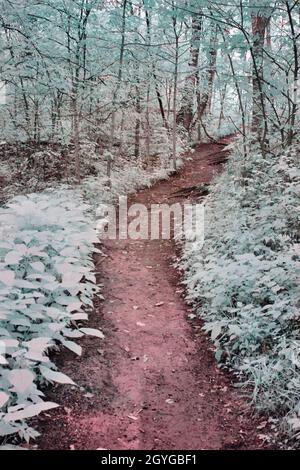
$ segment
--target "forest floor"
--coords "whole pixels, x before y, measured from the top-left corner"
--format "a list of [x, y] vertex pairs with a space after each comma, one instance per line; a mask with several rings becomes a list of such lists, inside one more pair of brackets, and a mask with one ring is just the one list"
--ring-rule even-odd
[[[56, 386], [49, 391], [50, 398], [61, 404], [60, 408], [38, 418], [38, 428], [42, 434], [37, 443], [41, 449], [213, 449], [252, 449], [267, 448], [268, 444], [264, 440], [265, 418], [257, 416], [239, 390], [232, 385], [232, 376], [217, 367], [212, 346], [207, 336], [203, 332], [200, 320], [189, 320], [190, 308], [185, 302], [180, 274], [173, 265], [177, 249], [173, 240], [128, 240], [106, 240], [101, 247], [106, 256], [97, 255], [95, 259], [99, 284], [103, 285], [102, 292], [106, 300], [97, 300], [89, 326], [101, 328], [107, 337], [99, 343], [99, 338], [84, 338], [81, 343], [84, 351], [82, 357], [76, 359], [71, 352], [65, 352], [57, 359], [63, 369], [80, 387]], [[186, 202], [195, 196], [189, 192], [180, 197], [180, 190], [202, 183], [209, 183], [220, 167], [213, 164], [224, 157], [220, 144], [203, 144], [198, 147], [178, 173], [148, 189], [141, 190], [129, 198], [129, 204], [138, 203], [146, 204], [159, 203]]]

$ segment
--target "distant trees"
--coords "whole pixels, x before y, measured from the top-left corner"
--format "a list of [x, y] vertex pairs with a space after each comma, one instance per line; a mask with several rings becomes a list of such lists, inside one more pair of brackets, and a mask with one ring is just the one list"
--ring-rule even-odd
[[14, 141], [18, 140], [58, 142], [69, 144], [71, 156], [76, 162], [76, 175], [79, 182], [81, 175], [81, 148], [85, 140], [95, 141], [99, 150], [99, 158], [104, 153], [108, 161], [107, 168], [110, 177], [113, 159], [124, 152], [138, 162], [162, 152], [176, 162], [177, 151], [184, 136], [198, 139], [216, 136], [216, 132], [240, 132], [243, 136], [245, 147], [248, 134], [257, 140], [264, 155], [268, 150], [269, 136], [278, 135], [283, 146], [293, 144], [299, 123], [299, 2], [257, 0], [254, 4], [247, 0], [217, 3], [209, 0], [135, 0], [41, 0], [38, 4], [33, 0], [2, 0], [0, 18], [0, 80], [6, 84], [8, 99], [2, 107], [1, 131], [4, 139]]

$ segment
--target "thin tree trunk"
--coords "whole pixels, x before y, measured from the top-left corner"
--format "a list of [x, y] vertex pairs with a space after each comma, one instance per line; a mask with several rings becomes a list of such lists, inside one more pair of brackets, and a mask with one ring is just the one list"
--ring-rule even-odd
[[141, 103], [140, 96], [139, 81], [137, 76], [136, 81], [137, 79], [136, 90], [136, 113], [135, 134], [135, 138], [134, 151], [135, 159], [138, 160], [140, 155], [140, 132], [141, 122], [140, 118], [141, 114]]
[[295, 133], [295, 125], [297, 116], [298, 100], [298, 90], [299, 68], [299, 60], [298, 41], [295, 29], [294, 21], [292, 15], [292, 11], [288, 1], [286, 2], [286, 6], [288, 14], [292, 38], [293, 48], [294, 61], [293, 78], [293, 96], [290, 116], [290, 120], [287, 140], [287, 144], [290, 145], [292, 144]]
[[[155, 63], [152, 57], [152, 55], [150, 51], [150, 47], [149, 47], [148, 47], [152, 70], [152, 74], [154, 81], [154, 83], [155, 91], [159, 107], [160, 112], [164, 126], [167, 130], [168, 132], [169, 128], [168, 123], [165, 114], [162, 96], [159, 89], [158, 81], [156, 71]], [[147, 42], [148, 46], [152, 45], [151, 44], [151, 27], [150, 14], [147, 8], [145, 6], [145, 16], [147, 32]]]
[[173, 102], [173, 117], [172, 140], [172, 148], [173, 166], [175, 171], [177, 169], [177, 165], [176, 161], [177, 157], [177, 99], [178, 77], [178, 72], [179, 50], [179, 37], [176, 28], [176, 17], [173, 17], [173, 26], [175, 38], [175, 55], [174, 78]]
[[150, 111], [149, 107], [150, 103], [150, 81], [149, 79], [147, 88], [146, 111], [146, 161], [148, 162], [150, 158]]
[[207, 82], [205, 85], [205, 90], [200, 97], [198, 101], [198, 118], [202, 119], [207, 109], [209, 109], [211, 101], [213, 89], [213, 83], [216, 71], [217, 50], [216, 45], [217, 47], [217, 25], [212, 31], [210, 39], [209, 63], [207, 74]]
[[195, 87], [197, 80], [199, 57], [200, 38], [202, 27], [202, 12], [199, 11], [192, 14], [192, 29], [190, 49], [189, 70], [188, 74], [186, 78], [182, 98], [182, 104], [177, 116], [177, 123], [182, 124], [187, 131], [189, 131], [192, 123], [194, 111], [194, 105]]
[[107, 157], [107, 176], [109, 181], [109, 185], [111, 185], [111, 172], [112, 160], [111, 156], [113, 149], [115, 132], [116, 114], [116, 107], [118, 98], [119, 90], [121, 85], [123, 69], [124, 56], [125, 40], [126, 16], [126, 12], [127, 0], [123, 0], [122, 7], [122, 17], [121, 38], [121, 42], [119, 60], [118, 75], [117, 80], [116, 87], [113, 94], [112, 107], [111, 123], [110, 130], [110, 152]]
[[34, 104], [35, 109], [34, 110], [34, 133], [33, 138], [35, 143], [38, 143], [40, 139], [39, 130], [39, 103], [37, 99]]
[[74, 89], [72, 98], [71, 102], [73, 119], [73, 138], [74, 148], [75, 170], [75, 174], [77, 182], [78, 183], [80, 183], [81, 179], [81, 174], [80, 151], [80, 140], [79, 133], [80, 135], [79, 123], [78, 106], [77, 95], [77, 91], [78, 90]]
[[224, 121], [224, 107], [225, 99], [226, 95], [227, 85], [225, 82], [224, 88], [220, 90], [220, 111], [218, 125], [218, 130], [220, 130], [222, 122], [223, 119]]
[[123, 133], [124, 131], [125, 115], [123, 108], [121, 111], [121, 118], [120, 131], [119, 142], [120, 140], [119, 151], [119, 158], [122, 154], [123, 148]]
[[265, 104], [265, 97], [263, 89], [263, 52], [266, 30], [267, 26], [270, 21], [270, 16], [264, 16], [259, 13], [252, 15], [252, 29], [253, 43], [250, 49], [253, 63], [252, 70], [253, 105], [252, 118], [252, 131], [257, 134], [261, 147], [262, 153], [265, 154], [266, 148], [266, 142], [268, 131], [268, 125]]
[[[230, 53], [227, 53], [227, 57], [230, 65], [231, 72], [233, 77], [236, 90], [238, 98], [239, 107], [241, 115], [242, 123], [243, 148], [245, 158], [247, 155], [246, 132], [246, 115], [243, 102], [241, 89], [240, 88], [235, 70], [232, 58]], [[226, 43], [226, 39], [223, 31], [220, 28], [224, 43]]]
[[169, 120], [171, 110], [172, 94], [172, 81], [169, 81], [167, 78], [166, 83], [166, 93], [167, 111], [167, 119]]

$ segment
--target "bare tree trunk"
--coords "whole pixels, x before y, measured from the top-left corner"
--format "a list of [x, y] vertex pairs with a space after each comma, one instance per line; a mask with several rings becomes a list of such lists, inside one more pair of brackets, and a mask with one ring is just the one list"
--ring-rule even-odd
[[172, 148], [173, 166], [175, 171], [177, 169], [177, 165], [176, 161], [177, 157], [177, 99], [178, 77], [178, 72], [179, 50], [179, 36], [176, 27], [177, 20], [175, 15], [173, 18], [173, 27], [175, 38], [175, 54], [174, 77], [173, 101], [173, 117], [172, 140]]
[[125, 119], [125, 114], [123, 108], [121, 111], [121, 118], [120, 131], [119, 142], [120, 140], [119, 150], [118, 155], [119, 153], [119, 158], [122, 154], [123, 148], [123, 135]]
[[166, 83], [166, 93], [167, 111], [167, 119], [169, 120], [171, 110], [172, 94], [172, 81], [169, 81], [167, 78]]
[[[167, 130], [168, 132], [169, 128], [168, 123], [165, 114], [165, 112], [163, 104], [163, 100], [160, 92], [159, 87], [156, 71], [155, 63], [152, 57], [152, 55], [149, 48], [149, 55], [151, 63], [152, 70], [152, 74], [154, 81], [155, 91], [158, 102], [159, 108], [163, 123], [164, 126]], [[147, 43], [149, 47], [151, 45], [151, 27], [150, 14], [147, 8], [145, 6], [145, 16], [147, 32]]]
[[220, 130], [222, 122], [222, 119], [223, 121], [225, 117], [224, 114], [224, 106], [226, 94], [227, 86], [226, 82], [223, 89], [220, 89], [220, 111], [218, 125], [218, 130]]
[[295, 127], [297, 115], [298, 107], [298, 95], [299, 67], [300, 69], [299, 61], [298, 36], [296, 33], [294, 20], [292, 14], [292, 9], [287, 0], [286, 5], [288, 15], [292, 38], [293, 48], [294, 61], [293, 76], [293, 95], [290, 116], [289, 123], [289, 127], [287, 140], [287, 144], [290, 145], [292, 144], [295, 133]]
[[150, 81], [149, 79], [147, 89], [146, 108], [146, 160], [148, 163], [150, 156], [150, 111], [149, 107], [150, 103]]
[[168, 131], [169, 127], [165, 114], [162, 97], [160, 92], [157, 77], [156, 72], [156, 68], [154, 62], [152, 64], [154, 82], [155, 86], [155, 90], [159, 106], [160, 112], [164, 126]]
[[202, 27], [202, 14], [200, 9], [199, 11], [192, 14], [192, 30], [190, 48], [189, 71], [185, 81], [182, 99], [182, 104], [177, 116], [177, 124], [181, 123], [187, 131], [190, 131], [191, 123], [192, 125], [193, 115], [195, 90], [195, 86], [197, 81], [199, 54], [200, 38]]
[[207, 80], [204, 88], [204, 92], [200, 95], [200, 99], [198, 101], [198, 109], [197, 113], [198, 115], [198, 119], [202, 119], [207, 109], [210, 105], [212, 97], [213, 87], [213, 83], [216, 71], [217, 49], [217, 25], [212, 31], [210, 39], [209, 62], [207, 74]]
[[266, 28], [266, 43], [267, 47], [271, 50], [272, 48], [272, 44], [271, 29], [271, 25], [270, 21], [269, 21]]
[[136, 90], [136, 115], [135, 134], [135, 138], [134, 151], [135, 159], [138, 160], [140, 155], [140, 132], [141, 122], [140, 118], [141, 112], [141, 102], [140, 97], [139, 80], [137, 76], [136, 81], [137, 79]]
[[265, 97], [263, 89], [263, 52], [266, 30], [267, 26], [270, 21], [270, 16], [265, 16], [259, 13], [255, 14], [252, 14], [252, 29], [253, 43], [250, 49], [253, 63], [252, 68], [252, 86], [253, 90], [252, 131], [257, 134], [261, 147], [262, 153], [265, 154], [266, 146], [266, 142], [268, 131], [268, 125], [265, 104]]
[[[247, 155], [246, 131], [246, 111], [245, 111], [242, 97], [242, 93], [239, 84], [237, 76], [235, 70], [233, 61], [230, 53], [228, 51], [227, 56], [229, 63], [235, 86], [238, 98], [239, 107], [241, 115], [242, 123], [243, 148], [244, 153], [244, 157], [248, 156]], [[224, 33], [220, 28], [224, 43], [226, 43], [226, 38]]]
[[125, 39], [126, 17], [126, 12], [127, 0], [122, 0], [122, 17], [121, 38], [121, 42], [119, 60], [118, 76], [117, 79], [116, 87], [113, 94], [112, 107], [111, 123], [110, 130], [110, 150], [111, 154], [108, 154], [107, 161], [107, 176], [109, 181], [109, 185], [111, 185], [111, 172], [112, 160], [111, 156], [113, 148], [115, 132], [116, 114], [116, 108], [120, 86], [121, 86], [122, 78], [124, 57]]
[[35, 143], [38, 143], [40, 139], [39, 124], [39, 104], [38, 100], [35, 100], [34, 103], [34, 129], [33, 138]]
[[81, 179], [81, 173], [80, 150], [80, 138], [79, 136], [80, 132], [79, 125], [78, 104], [77, 95], [77, 91], [76, 86], [73, 91], [71, 103], [73, 120], [73, 138], [74, 148], [75, 170], [75, 174], [77, 182], [78, 183], [80, 183]]

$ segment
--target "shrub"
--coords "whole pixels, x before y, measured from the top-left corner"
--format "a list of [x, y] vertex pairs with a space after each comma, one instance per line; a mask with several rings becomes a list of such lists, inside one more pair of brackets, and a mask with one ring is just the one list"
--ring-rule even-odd
[[216, 348], [216, 357], [223, 365], [233, 368], [241, 380], [252, 387], [254, 401], [259, 408], [281, 416], [290, 412], [294, 429], [300, 429], [299, 413], [300, 409], [300, 331], [297, 275], [299, 270], [299, 228], [297, 224], [298, 201], [297, 196], [297, 181], [296, 150], [263, 158], [260, 154], [253, 152], [245, 159], [237, 145], [224, 173], [217, 179], [207, 202], [206, 212], [205, 243], [202, 251], [196, 242], [186, 244], [182, 264], [186, 271], [186, 282], [189, 300], [196, 306], [198, 313], [204, 320], [204, 330], [209, 332]]
[[1, 304], [0, 321], [0, 436], [5, 437], [15, 433], [27, 440], [38, 435], [37, 431], [31, 428], [26, 419], [58, 405], [43, 400], [44, 395], [39, 386], [48, 382], [74, 384], [70, 378], [58, 371], [48, 354], [51, 349], [63, 346], [80, 355], [81, 347], [74, 341], [87, 333], [103, 338], [102, 331], [82, 327], [82, 322], [87, 320], [89, 310], [93, 304], [92, 299], [97, 291], [91, 255], [95, 250], [94, 243], [98, 241], [92, 222], [87, 213], [88, 206], [84, 203], [78, 192], [65, 189], [16, 197], [4, 208], [0, 209], [0, 300]]

